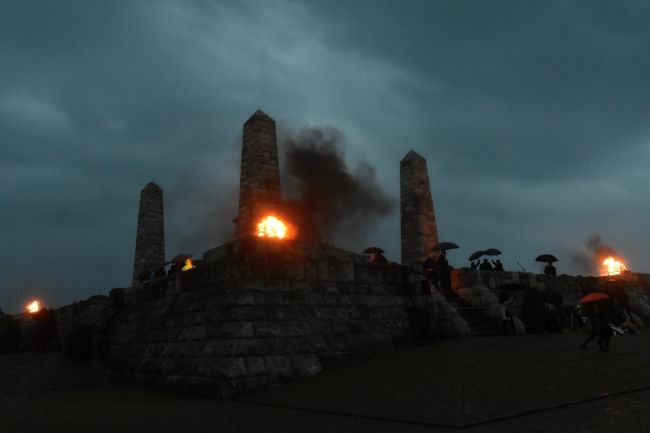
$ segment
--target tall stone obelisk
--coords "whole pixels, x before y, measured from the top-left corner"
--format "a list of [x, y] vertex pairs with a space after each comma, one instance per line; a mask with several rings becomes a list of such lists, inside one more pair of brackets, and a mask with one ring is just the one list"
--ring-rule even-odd
[[259, 109], [244, 123], [243, 131], [240, 181], [239, 212], [235, 221], [236, 225], [235, 234], [236, 239], [254, 235], [257, 222], [267, 213], [276, 212], [282, 202], [275, 121]]
[[400, 212], [401, 228], [401, 258], [402, 264], [408, 264], [422, 260], [429, 255], [431, 249], [438, 241], [437, 226], [434, 211], [427, 166], [426, 159], [413, 151], [409, 151], [400, 163], [400, 200], [401, 208]]
[[164, 225], [163, 202], [163, 191], [159, 186], [152, 182], [150, 182], [141, 190], [139, 208], [136, 242], [133, 273], [133, 284], [140, 274], [156, 270], [164, 267], [165, 256], [164, 245]]

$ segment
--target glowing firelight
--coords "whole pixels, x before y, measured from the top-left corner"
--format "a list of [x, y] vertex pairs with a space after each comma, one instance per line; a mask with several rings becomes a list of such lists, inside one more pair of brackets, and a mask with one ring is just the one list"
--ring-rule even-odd
[[618, 259], [610, 256], [604, 259], [602, 263], [603, 267], [602, 270], [602, 274], [610, 276], [615, 275], [619, 275], [628, 269], [626, 268], [624, 263]]
[[287, 236], [288, 228], [286, 224], [275, 216], [267, 216], [258, 223], [256, 229], [256, 237], [262, 237], [283, 239]]
[[191, 259], [190, 258], [186, 258], [184, 266], [180, 270], [184, 272], [195, 268], [195, 267]]
[[27, 305], [26, 309], [29, 314], [35, 314], [39, 312], [41, 310], [42, 306], [40, 301], [36, 300], [33, 301]]

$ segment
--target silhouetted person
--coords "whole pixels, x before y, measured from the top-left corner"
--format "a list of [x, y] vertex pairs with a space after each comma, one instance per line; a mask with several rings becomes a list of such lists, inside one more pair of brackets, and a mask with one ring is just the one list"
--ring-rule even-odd
[[598, 337], [599, 351], [609, 351], [609, 340], [613, 333], [610, 324], [609, 316], [604, 308], [601, 308], [601, 310], [597, 316], [599, 332]]
[[503, 325], [503, 329], [504, 333], [508, 335], [516, 333], [515, 328], [514, 321], [511, 310], [511, 305], [512, 303], [506, 291], [502, 291], [499, 296], [501, 311], [501, 316]]
[[559, 332], [564, 329], [565, 321], [564, 311], [563, 307], [564, 301], [562, 294], [557, 290], [553, 288], [548, 288], [542, 292], [542, 298], [546, 306], [546, 329], [550, 332]]
[[451, 293], [451, 282], [450, 267], [448, 262], [446, 258], [446, 253], [443, 249], [440, 254], [437, 260], [438, 276], [440, 284], [440, 289], [448, 293]]
[[136, 279], [136, 281], [141, 283], [147, 280], [148, 274], [148, 272], [147, 271], [143, 271], [139, 273]]
[[600, 333], [599, 321], [597, 315], [597, 311], [596, 307], [591, 303], [587, 308], [587, 316], [589, 320], [590, 332], [588, 337], [581, 346], [585, 350], [587, 350], [587, 346], [590, 342], [599, 337]]
[[477, 261], [472, 261], [471, 264], [471, 268], [473, 269], [477, 269], [479, 267], [480, 261], [481, 260], [475, 260]]
[[502, 264], [498, 258], [496, 261], [497, 262], [493, 262], [494, 266], [494, 270], [497, 271], [504, 271], [504, 269]]
[[489, 263], [488, 259], [484, 259], [484, 260], [479, 266], [479, 270], [484, 271], [492, 271], [493, 269], [492, 265]]
[[180, 272], [183, 265], [179, 262], [174, 262], [171, 267], [167, 274], [169, 276], [173, 275]]
[[373, 253], [370, 259], [370, 263], [379, 264], [389, 263], [388, 262], [388, 261], [383, 254], [379, 253]]
[[426, 279], [434, 286], [438, 289], [439, 288], [438, 267], [437, 261], [430, 254], [423, 262], [423, 273]]
[[544, 273], [547, 275], [557, 275], [557, 273], [556, 269], [550, 261], [544, 269]]

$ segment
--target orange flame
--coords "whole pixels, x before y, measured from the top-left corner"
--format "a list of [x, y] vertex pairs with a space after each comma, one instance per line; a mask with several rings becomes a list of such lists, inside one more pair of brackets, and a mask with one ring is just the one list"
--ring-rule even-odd
[[270, 215], [261, 220], [257, 225], [256, 230], [256, 236], [259, 237], [275, 238], [280, 239], [285, 239], [288, 234], [288, 227], [283, 221], [278, 218], [274, 216]]
[[28, 314], [34, 314], [38, 313], [41, 309], [42, 307], [41, 302], [37, 300], [33, 300], [32, 302], [27, 305], [26, 309]]
[[627, 269], [624, 263], [618, 258], [610, 256], [603, 260], [602, 264], [601, 275], [606, 276], [619, 275], [626, 271]]
[[186, 258], [184, 266], [180, 270], [184, 272], [195, 268], [195, 267], [191, 259], [190, 258]]

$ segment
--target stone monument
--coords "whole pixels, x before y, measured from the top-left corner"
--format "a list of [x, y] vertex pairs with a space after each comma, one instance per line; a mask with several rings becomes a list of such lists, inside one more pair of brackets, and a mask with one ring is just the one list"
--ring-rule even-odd
[[412, 150], [400, 161], [400, 201], [401, 207], [400, 211], [401, 233], [401, 258], [402, 264], [410, 264], [419, 261], [428, 256], [432, 247], [439, 242], [428, 173], [426, 159]]
[[265, 213], [277, 212], [282, 203], [275, 120], [259, 109], [244, 123], [243, 130], [240, 183], [239, 208], [238, 216], [233, 220], [236, 224], [235, 239], [240, 239], [254, 234], [256, 223]]
[[136, 243], [133, 273], [133, 284], [141, 274], [163, 268], [165, 260], [164, 239], [163, 191], [159, 186], [150, 181], [142, 190], [140, 196]]

